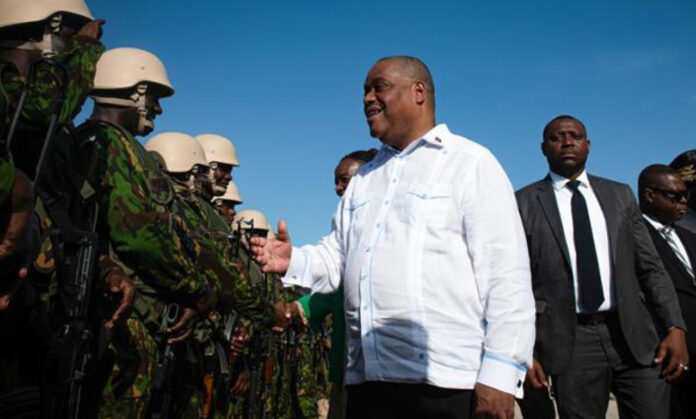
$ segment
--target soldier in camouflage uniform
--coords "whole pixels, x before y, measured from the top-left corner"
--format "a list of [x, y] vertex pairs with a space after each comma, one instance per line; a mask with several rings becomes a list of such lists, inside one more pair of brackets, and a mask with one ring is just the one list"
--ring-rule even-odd
[[[277, 379], [280, 370], [279, 363], [281, 356], [279, 351], [281, 335], [276, 331], [263, 330], [253, 335], [249, 353], [244, 360], [248, 366], [249, 382], [249, 389], [244, 398], [238, 400], [228, 408], [228, 417], [260, 418], [265, 417], [282, 417], [278, 401], [280, 392], [286, 390], [279, 387]], [[265, 237], [270, 232], [270, 228], [263, 214], [254, 210], [245, 210], [236, 215], [231, 226], [235, 232], [236, 246], [235, 252], [237, 256], [238, 263], [247, 270], [252, 285], [262, 293], [268, 302], [282, 301], [279, 298], [280, 284], [275, 277], [264, 274], [250, 256], [248, 245], [248, 238], [253, 235], [260, 235]]]
[[[273, 321], [274, 309], [244, 294], [245, 288], [234, 266], [226, 262], [213, 242], [197, 233], [203, 220], [187, 204], [176, 197], [170, 180], [160, 169], [159, 165], [132, 136], [146, 134], [152, 129], [154, 117], [161, 112], [158, 99], [174, 93], [159, 59], [146, 51], [131, 49], [117, 49], [105, 53], [98, 65], [93, 95], [95, 106], [93, 115], [76, 131], [84, 163], [82, 171], [91, 184], [98, 185], [98, 201], [101, 207], [98, 229], [105, 251], [122, 263], [100, 263], [100, 273], [105, 276], [117, 269], [125, 270], [139, 288], [134, 312], [127, 322], [127, 332], [122, 347], [139, 349], [121, 357], [115, 347], [117, 361], [104, 394], [106, 401], [100, 415], [105, 417], [142, 416], [150, 394], [153, 365], [157, 362], [158, 348], [165, 343], [178, 343], [190, 337], [195, 319], [210, 312], [218, 299], [225, 306], [235, 305], [250, 315], [258, 317], [269, 323]], [[175, 325], [163, 324], [164, 310], [168, 303], [180, 304], [182, 313]], [[130, 366], [127, 372], [119, 363]]]
[[[209, 202], [212, 194], [208, 163], [205, 159], [205, 152], [199, 143], [190, 136], [180, 133], [162, 133], [149, 140], [144, 148], [156, 155], [173, 181], [175, 192], [184, 201], [199, 215], [202, 222], [199, 226], [200, 235], [205, 235], [216, 241], [222, 254], [231, 255], [229, 227], [225, 221], [215, 210]], [[222, 406], [225, 404], [215, 400], [210, 383], [215, 382], [220, 374], [227, 375], [229, 371], [222, 371], [217, 368], [220, 364], [220, 359], [226, 355], [215, 350], [218, 342], [229, 346], [230, 342], [220, 342], [217, 338], [217, 322], [209, 317], [198, 324], [195, 333], [197, 345], [191, 351], [199, 354], [193, 366], [193, 385], [189, 392], [191, 402], [187, 411], [182, 413], [188, 416], [206, 416], [211, 413], [213, 405]], [[218, 399], [226, 398], [227, 394], [217, 394]], [[258, 322], [261, 329], [268, 326], [263, 322]], [[249, 323], [248, 318], [241, 321], [246, 327]], [[228, 310], [221, 310], [221, 315], [230, 314]], [[256, 291], [249, 287], [249, 292]], [[244, 281], [248, 285], [248, 278]], [[243, 318], [244, 313], [239, 310]]]
[[[226, 193], [227, 187], [230, 183], [232, 179], [232, 172], [235, 167], [240, 167], [235, 145], [227, 138], [216, 134], [199, 134], [195, 138], [203, 148], [208, 165], [210, 169], [209, 178], [211, 187], [210, 192], [217, 197], [222, 196]], [[204, 195], [203, 198], [209, 198], [208, 202], [212, 201], [213, 196], [208, 196]], [[208, 191], [200, 191], [205, 195]]]
[[[261, 359], [257, 360], [257, 364], [262, 364], [262, 368], [256, 368], [252, 382], [260, 383], [252, 389], [253, 405], [267, 417], [282, 418], [318, 418], [317, 400], [326, 397], [326, 370], [322, 355], [322, 335], [311, 331], [309, 327], [298, 321], [278, 336], [261, 336], [264, 341], [252, 343]], [[246, 240], [250, 235], [272, 237], [273, 232], [265, 217], [259, 210], [242, 210], [236, 215], [233, 227], [241, 232], [242, 243], [240, 255], [244, 260], [248, 260], [248, 244]], [[292, 287], [285, 289], [276, 275], [263, 274], [257, 264], [253, 261], [248, 265], [251, 275], [257, 285], [265, 290], [270, 299], [291, 303], [297, 299], [303, 291]], [[272, 371], [268, 370], [269, 362], [272, 366]]]
[[243, 202], [242, 198], [235, 183], [231, 180], [226, 189], [225, 195], [213, 197], [212, 201], [215, 207], [222, 216], [226, 218], [230, 226], [233, 224], [236, 213], [236, 206], [242, 204]]
[[[35, 0], [18, 2], [5, 1], [0, 9], [0, 146], [1, 190], [11, 184], [16, 190], [26, 178], [22, 172], [35, 179], [34, 188], [41, 190], [44, 178], [36, 179], [37, 161], [50, 126], [51, 118], [55, 116], [55, 127], [62, 129], [70, 126], [73, 118], [79, 111], [91, 87], [95, 63], [104, 49], [99, 42], [102, 20], [94, 20], [82, 0], [65, 0], [51, 3]], [[53, 344], [46, 314], [37, 300], [37, 291], [36, 270], [31, 268], [29, 278], [14, 297], [11, 309], [0, 316], [0, 329], [2, 333], [0, 368], [3, 372], [0, 391], [41, 383], [44, 379], [44, 354]], [[23, 229], [19, 212], [14, 211], [11, 221], [13, 233], [33, 231], [38, 244], [38, 229]], [[7, 151], [10, 121], [17, 112], [17, 118], [11, 140], [12, 158]], [[54, 146], [55, 153], [62, 153], [65, 144], [60, 142]], [[8, 298], [0, 297], [0, 309], [7, 308]], [[31, 203], [31, 187], [28, 187], [26, 203]], [[23, 251], [23, 260], [35, 252]], [[0, 402], [0, 412], [12, 415], [11, 411], [4, 410]], [[30, 411], [36, 406], [24, 405], [25, 412]], [[24, 211], [25, 222], [29, 211]], [[61, 101], [62, 107], [54, 108]]]

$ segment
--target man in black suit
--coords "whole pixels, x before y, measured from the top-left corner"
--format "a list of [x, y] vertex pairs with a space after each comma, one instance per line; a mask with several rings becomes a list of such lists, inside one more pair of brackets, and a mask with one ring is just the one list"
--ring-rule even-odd
[[664, 418], [669, 407], [669, 387], [661, 377], [673, 380], [680, 376], [688, 362], [683, 321], [674, 288], [651, 241], [629, 186], [586, 174], [585, 165], [590, 147], [584, 125], [572, 116], [562, 115], [549, 122], [544, 129], [541, 148], [548, 161], [550, 172], [545, 178], [518, 191], [517, 196], [528, 244], [537, 314], [534, 364], [527, 374], [527, 379], [534, 388], [543, 388], [550, 374], [561, 418], [605, 418], [610, 390], [616, 395], [621, 418]]
[[[675, 287], [684, 319], [688, 330], [687, 341], [690, 359], [696, 354], [696, 282], [694, 278], [694, 267], [696, 267], [696, 234], [674, 224], [683, 218], [686, 211], [690, 193], [678, 172], [668, 166], [655, 164], [645, 168], [639, 176], [639, 200], [645, 223], [651, 236], [652, 240]], [[671, 419], [696, 418], [696, 378], [690, 370], [682, 379], [674, 383], [672, 392]]]

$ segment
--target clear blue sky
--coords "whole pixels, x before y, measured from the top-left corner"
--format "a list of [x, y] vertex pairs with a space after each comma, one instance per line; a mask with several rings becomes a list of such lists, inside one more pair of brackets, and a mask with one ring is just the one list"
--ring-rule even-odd
[[446, 122], [453, 131], [485, 145], [497, 156], [517, 189], [543, 176], [548, 168], [539, 150], [541, 128], [550, 118], [562, 113], [574, 114], [586, 123], [592, 144], [589, 166], [591, 172], [634, 185], [640, 169], [653, 162], [668, 162], [681, 151], [696, 147], [696, 12], [696, 1], [641, 0], [627, 1], [451, 1], [294, 1], [86, 0], [94, 15], [107, 19], [103, 41], [108, 48], [129, 46], [147, 49], [163, 59], [177, 94], [162, 102], [164, 113], [156, 122], [156, 131], [213, 132], [230, 137], [237, 145], [242, 166], [233, 173], [245, 202], [240, 208], [262, 209], [274, 225], [280, 217], [287, 220], [295, 244], [313, 242], [328, 231], [337, 200], [333, 191], [333, 170], [338, 159], [349, 151], [379, 146], [378, 141], [370, 138], [362, 112], [361, 97], [364, 76], [374, 60], [387, 55], [404, 54], [418, 56], [428, 64], [436, 82], [437, 122]]

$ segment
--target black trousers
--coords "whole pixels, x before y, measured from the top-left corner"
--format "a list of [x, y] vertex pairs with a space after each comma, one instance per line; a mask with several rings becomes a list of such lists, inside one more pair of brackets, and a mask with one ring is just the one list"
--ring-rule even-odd
[[381, 382], [367, 382], [362, 384], [346, 386], [347, 392], [347, 419], [466, 419], [473, 418], [474, 406], [474, 390], [445, 389], [425, 384], [412, 384]]
[[[670, 419], [691, 419], [696, 418], [696, 372], [689, 371], [685, 376], [674, 384], [672, 390]], [[696, 354], [690, 353], [690, 364], [694, 366], [694, 360], [696, 360]]]
[[669, 417], [670, 386], [660, 377], [661, 367], [640, 366], [634, 361], [621, 334], [618, 319], [614, 318], [605, 323], [585, 325], [578, 324], [576, 330], [576, 339], [570, 366], [566, 372], [552, 377], [560, 419], [605, 419], [610, 391], [616, 396], [620, 418], [661, 419]]

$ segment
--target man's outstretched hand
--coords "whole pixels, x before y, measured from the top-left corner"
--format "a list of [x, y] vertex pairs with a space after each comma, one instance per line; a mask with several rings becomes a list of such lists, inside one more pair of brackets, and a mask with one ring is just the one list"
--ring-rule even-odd
[[277, 238], [273, 239], [268, 239], [260, 237], [254, 237], [250, 240], [252, 252], [255, 256], [256, 261], [264, 273], [274, 273], [285, 274], [289, 266], [292, 247], [287, 227], [285, 222], [281, 220], [278, 225], [278, 231]]

